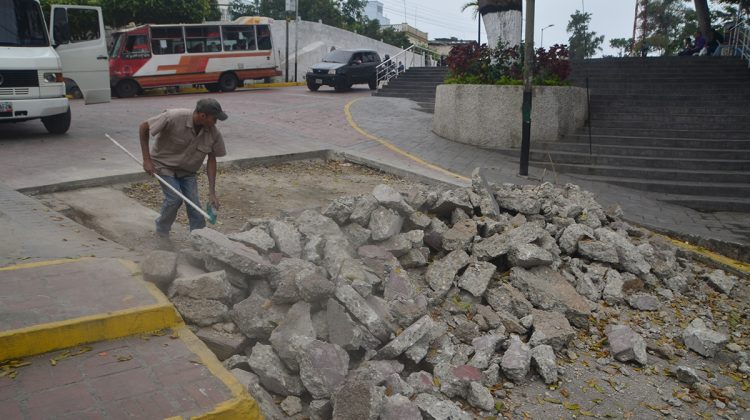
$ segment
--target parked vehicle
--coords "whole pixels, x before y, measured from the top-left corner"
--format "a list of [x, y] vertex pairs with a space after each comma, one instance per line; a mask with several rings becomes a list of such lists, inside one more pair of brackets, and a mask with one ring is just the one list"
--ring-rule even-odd
[[380, 57], [376, 51], [360, 49], [358, 50], [334, 50], [327, 54], [321, 63], [315, 64], [306, 75], [306, 82], [310, 91], [317, 91], [321, 85], [331, 86], [338, 92], [347, 90], [355, 84], [368, 84], [371, 90], [375, 90], [377, 86], [377, 74], [376, 67], [381, 61]]
[[270, 27], [273, 19], [261, 17], [241, 17], [232, 22], [214, 22], [198, 24], [144, 25], [113, 33], [113, 43], [110, 52], [110, 84], [117, 97], [132, 97], [142, 89], [186, 85], [203, 85], [210, 91], [233, 91], [247, 79], [264, 79], [281, 75], [273, 49]]
[[70, 80], [78, 86], [87, 104], [110, 101], [110, 90], [108, 84], [106, 45], [102, 12], [100, 7], [56, 5], [51, 8], [51, 25], [48, 33], [39, 0], [0, 0], [0, 122], [19, 122], [40, 118], [48, 131], [55, 134], [61, 134], [67, 131], [71, 122], [71, 112], [65, 92], [65, 81]]

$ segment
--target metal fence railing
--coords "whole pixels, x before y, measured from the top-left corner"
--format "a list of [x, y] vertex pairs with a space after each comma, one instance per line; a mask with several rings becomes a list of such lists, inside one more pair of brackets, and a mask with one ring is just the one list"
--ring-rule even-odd
[[433, 66], [437, 65], [437, 61], [431, 57], [438, 56], [437, 52], [426, 48], [415, 45], [409, 47], [401, 51], [397, 54], [382, 62], [376, 67], [377, 71], [377, 83], [378, 87], [402, 73], [410, 67], [419, 66]]
[[748, 62], [748, 67], [750, 67], [750, 25], [747, 20], [745, 20], [740, 22], [732, 28], [732, 36], [730, 42], [730, 51], [732, 51], [732, 55], [738, 55]]

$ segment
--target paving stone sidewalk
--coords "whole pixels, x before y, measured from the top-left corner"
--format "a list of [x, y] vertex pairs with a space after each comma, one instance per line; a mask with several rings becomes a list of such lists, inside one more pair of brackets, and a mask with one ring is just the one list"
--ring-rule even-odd
[[[703, 213], [687, 208], [658, 201], [655, 194], [587, 180], [583, 177], [549, 173], [531, 167], [529, 178], [518, 176], [518, 160], [494, 151], [449, 141], [438, 136], [431, 131], [433, 115], [419, 111], [416, 103], [407, 99], [374, 97], [365, 97], [356, 101], [350, 108], [354, 120], [358, 126], [367, 132], [388, 141], [399, 148], [424, 160], [467, 177], [475, 167], [487, 168], [486, 177], [494, 182], [524, 184], [546, 181], [561, 185], [572, 182], [596, 194], [597, 199], [604, 207], [619, 204], [628, 220], [648, 228], [726, 253], [739, 249], [736, 255], [728, 256], [745, 261], [750, 261], [750, 213]], [[373, 152], [363, 144], [356, 144], [345, 150], [354, 152]]]

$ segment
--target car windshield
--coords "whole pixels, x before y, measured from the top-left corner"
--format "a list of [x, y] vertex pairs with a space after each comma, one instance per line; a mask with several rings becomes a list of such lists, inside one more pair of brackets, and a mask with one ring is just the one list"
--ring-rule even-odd
[[49, 42], [41, 9], [39, 3], [34, 0], [0, 0], [0, 46], [35, 47], [49, 46]]
[[323, 60], [323, 62], [334, 63], [344, 63], [344, 64], [348, 63], [353, 53], [349, 51], [340, 50], [336, 50], [327, 54]]

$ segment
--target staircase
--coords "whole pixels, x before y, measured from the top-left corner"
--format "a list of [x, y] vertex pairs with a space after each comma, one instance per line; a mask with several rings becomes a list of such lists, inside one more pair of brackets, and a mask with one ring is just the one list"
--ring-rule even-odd
[[411, 67], [391, 80], [385, 86], [373, 93], [373, 96], [392, 97], [398, 97], [410, 99], [418, 103], [424, 112], [434, 113], [435, 99], [435, 93], [437, 85], [442, 84], [448, 73], [447, 67]]
[[725, 211], [750, 212], [750, 71], [738, 57], [664, 57], [650, 58], [593, 59], [573, 63], [572, 85], [584, 87], [588, 76], [590, 89], [591, 145], [588, 127], [557, 142], [542, 142], [532, 139], [531, 164], [566, 173], [585, 175], [589, 179], [657, 193], [661, 200], [703, 211]]

